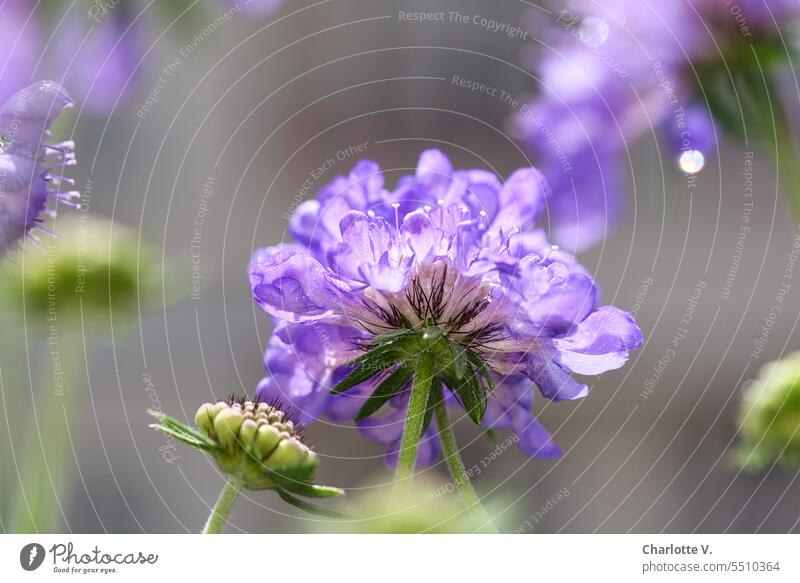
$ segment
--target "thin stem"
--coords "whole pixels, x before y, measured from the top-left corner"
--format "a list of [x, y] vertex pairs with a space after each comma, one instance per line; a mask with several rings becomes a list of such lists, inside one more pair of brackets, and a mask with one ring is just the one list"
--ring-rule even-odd
[[242, 484], [235, 478], [230, 476], [221, 492], [203, 529], [202, 534], [217, 534], [221, 533], [231, 512], [233, 506], [239, 495]]
[[454, 483], [469, 512], [488, 529], [493, 532], [497, 532], [492, 523], [470, 481], [469, 476], [463, 463], [448, 416], [444, 399], [439, 398], [436, 407], [435, 412], [439, 435], [447, 465]]
[[11, 511], [10, 530], [17, 533], [40, 533], [57, 532], [60, 521], [66, 519], [62, 503], [71, 499], [74, 453], [70, 427], [80, 427], [83, 414], [79, 405], [85, 393], [83, 378], [85, 369], [84, 340], [80, 321], [75, 318], [61, 317], [48, 340], [48, 353], [40, 370], [42, 389], [35, 397], [36, 405], [33, 418], [26, 416], [30, 432], [19, 474], [19, 489]]
[[394, 479], [394, 489], [396, 494], [401, 495], [408, 491], [415, 470], [418, 448], [422, 436], [425, 414], [432, 384], [434, 364], [430, 351], [424, 351], [418, 359], [400, 446], [399, 457]]

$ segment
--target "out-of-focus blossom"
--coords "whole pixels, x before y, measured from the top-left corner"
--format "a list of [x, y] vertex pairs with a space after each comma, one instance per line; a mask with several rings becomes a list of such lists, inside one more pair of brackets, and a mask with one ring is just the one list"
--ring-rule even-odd
[[623, 215], [629, 150], [646, 136], [658, 136], [683, 170], [692, 174], [702, 169], [702, 161], [715, 148], [715, 124], [720, 128], [725, 106], [716, 98], [734, 93], [728, 86], [720, 87], [715, 72], [727, 70], [721, 56], [738, 73], [755, 62], [749, 47], [770, 48], [773, 55], [783, 50], [773, 17], [779, 25], [800, 14], [800, 3], [787, 1], [755, 0], [731, 4], [714, 0], [649, 3], [636, 0], [575, 0], [563, 3], [563, 11], [555, 10], [546, 23], [541, 15], [531, 16], [530, 30], [544, 41], [540, 47], [523, 50], [523, 64], [534, 72], [541, 84], [539, 95], [512, 115], [511, 130], [536, 152], [554, 189], [549, 208], [554, 240], [569, 250], [581, 251], [597, 243], [618, 224]]
[[739, 414], [740, 432], [741, 441], [734, 454], [734, 461], [745, 469], [755, 471], [765, 468], [777, 462], [786, 467], [794, 469], [800, 467], [800, 352], [796, 352], [778, 361], [768, 363], [762, 367], [758, 379], [750, 383], [744, 392]]
[[24, 296], [27, 309], [45, 316], [54, 308], [64, 313], [82, 313], [87, 322], [106, 322], [113, 317], [115, 328], [134, 321], [140, 310], [145, 310], [158, 304], [162, 287], [159, 254], [137, 231], [120, 223], [92, 217], [88, 214], [71, 213], [56, 220], [58, 237], [51, 241], [42, 241], [40, 248], [34, 248], [16, 265], [7, 267], [3, 289], [11, 292], [11, 300]]
[[16, 247], [18, 243], [48, 215], [53, 216], [47, 207], [48, 199], [71, 206], [77, 206], [78, 193], [72, 190], [73, 182], [61, 174], [64, 168], [74, 164], [73, 142], [65, 142], [53, 144], [44, 143], [49, 135], [48, 129], [63, 109], [71, 107], [73, 103], [69, 95], [59, 84], [52, 81], [40, 81], [13, 94], [0, 108], [0, 257]]
[[101, 17], [92, 20], [83, 10], [72, 9], [56, 29], [53, 43], [52, 62], [56, 64], [53, 70], [64, 76], [65, 82], [75, 94], [80, 103], [89, 113], [100, 114], [110, 112], [116, 105], [123, 104], [138, 88], [139, 70], [145, 47], [143, 31], [145, 16], [139, 14], [137, 6], [129, 0], [123, 0]]
[[0, 102], [4, 101], [7, 97], [17, 89], [30, 83], [34, 67], [38, 58], [39, 28], [38, 21], [33, 11], [33, 4], [28, 0], [6, 0], [0, 4]]
[[284, 0], [214, 0], [222, 7], [228, 9], [235, 9], [245, 15], [255, 17], [264, 17], [269, 15], [276, 11], [284, 2]]
[[[412, 354], [419, 344], [435, 352], [436, 392], [440, 382], [447, 402], [460, 404], [475, 421], [489, 428], [513, 428], [519, 447], [528, 454], [547, 457], [560, 456], [560, 449], [532, 414], [533, 382], [548, 400], [576, 399], [587, 395], [587, 385], [572, 378], [572, 373], [594, 375], [621, 367], [643, 338], [631, 315], [614, 307], [598, 305], [599, 291], [593, 279], [571, 256], [550, 245], [542, 231], [533, 226], [550, 192], [545, 180], [535, 168], [522, 168], [503, 182], [486, 170], [454, 170], [448, 158], [438, 150], [423, 151], [415, 175], [402, 178], [394, 190], [386, 190], [379, 166], [366, 160], [358, 163], [347, 177], [337, 177], [315, 199], [301, 204], [289, 223], [296, 243], [258, 250], [250, 264], [250, 280], [256, 302], [278, 322], [265, 356], [269, 375], [259, 386], [260, 397], [290, 400], [308, 421], [325, 414], [335, 420], [356, 419], [363, 434], [387, 446], [390, 464], [397, 455], [408, 404], [412, 371], [394, 360], [394, 352]], [[438, 453], [438, 441], [430, 428], [420, 447], [418, 464], [431, 463]], [[351, 362], [377, 347], [387, 349], [386, 360], [378, 364], [367, 360], [357, 367]], [[330, 389], [349, 374], [365, 377], [341, 395], [330, 395]], [[391, 412], [379, 419], [370, 415], [386, 402]]]

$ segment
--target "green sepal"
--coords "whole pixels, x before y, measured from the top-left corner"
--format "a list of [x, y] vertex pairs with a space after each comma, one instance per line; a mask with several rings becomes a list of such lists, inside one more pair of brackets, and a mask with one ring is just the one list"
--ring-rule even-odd
[[[175, 432], [184, 434], [203, 444], [207, 450], [216, 450], [220, 449], [219, 444], [198, 430], [175, 419], [167, 415], [160, 411], [152, 410], [148, 410], [147, 413], [158, 420], [166, 427]], [[159, 426], [151, 425], [154, 429]]]
[[413, 374], [413, 370], [406, 367], [400, 367], [388, 376], [369, 397], [360, 409], [355, 418], [355, 421], [359, 421], [371, 415], [380, 409], [384, 404], [405, 387]]
[[454, 374], [456, 379], [459, 380], [463, 379], [467, 371], [469, 363], [469, 355], [472, 353], [465, 347], [453, 342], [448, 342], [451, 353]]
[[480, 425], [486, 409], [487, 403], [485, 390], [478, 374], [474, 368], [470, 367], [466, 375], [462, 380], [450, 385], [450, 389], [455, 393], [467, 413], [474, 423]]
[[435, 377], [432, 381], [434, 384], [429, 392], [426, 407], [424, 414], [421, 435], [424, 436], [431, 423], [435, 409], [439, 402], [443, 398], [442, 395], [441, 390], [435, 390], [438, 385], [440, 385], [440, 381]]
[[280, 488], [279, 487], [276, 491], [283, 500], [289, 504], [308, 513], [329, 518], [340, 519], [350, 519], [347, 515], [331, 510], [313, 504], [299, 499], [293, 496], [286, 491]]
[[481, 358], [471, 350], [467, 350], [467, 357], [470, 363], [479, 370], [486, 386], [486, 388], [490, 393], [494, 393], [495, 389], [495, 385], [488, 368]]
[[348, 365], [357, 367], [331, 389], [331, 394], [340, 394], [371, 378], [391, 366], [399, 362], [403, 362], [403, 355], [394, 342], [378, 346], [360, 357], [349, 362]]
[[345, 494], [344, 490], [335, 487], [315, 484], [311, 484], [304, 482], [292, 482], [287, 480], [279, 479], [279, 486], [285, 490], [301, 496], [312, 498], [327, 498], [343, 496]]
[[154, 424], [150, 424], [149, 427], [165, 434], [180, 441], [189, 446], [208, 452], [212, 451], [211, 447], [187, 434], [170, 428], [164, 425]]

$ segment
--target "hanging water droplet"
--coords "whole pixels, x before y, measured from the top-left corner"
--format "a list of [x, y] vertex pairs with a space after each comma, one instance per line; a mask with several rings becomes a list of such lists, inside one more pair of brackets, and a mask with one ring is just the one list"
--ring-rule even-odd
[[3, 136], [0, 135], [0, 153], [4, 153], [6, 149], [10, 142], [10, 140], [9, 140]]
[[591, 16], [582, 20], [577, 34], [580, 41], [590, 47], [595, 48], [599, 47], [605, 43], [609, 37], [610, 29], [606, 21], [598, 17]]
[[687, 150], [682, 153], [679, 159], [679, 166], [686, 174], [694, 174], [698, 173], [703, 169], [705, 162], [702, 152], [695, 150]]

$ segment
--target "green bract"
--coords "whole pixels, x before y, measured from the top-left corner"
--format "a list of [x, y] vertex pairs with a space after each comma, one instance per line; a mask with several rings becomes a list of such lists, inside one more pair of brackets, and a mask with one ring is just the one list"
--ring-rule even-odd
[[262, 402], [233, 399], [203, 404], [198, 410], [195, 417], [197, 428], [190, 427], [160, 412], [147, 411], [161, 423], [151, 427], [211, 455], [221, 470], [243, 488], [254, 490], [275, 490], [286, 501], [304, 510], [325, 516], [340, 517], [338, 513], [321, 508], [295, 498], [292, 494], [318, 498], [339, 496], [344, 492], [337, 488], [312, 484], [318, 463], [317, 455], [305, 444], [293, 422], [278, 407]]
[[744, 392], [739, 416], [741, 441], [734, 454], [734, 461], [746, 470], [759, 470], [776, 462], [786, 467], [793, 468], [800, 467], [800, 352], [795, 352], [781, 360], [768, 363], [761, 368], [759, 378], [751, 383]]
[[[444, 383], [460, 400], [465, 410], [476, 424], [481, 424], [486, 408], [486, 390], [493, 391], [494, 385], [487, 367], [478, 355], [467, 347], [449, 339], [439, 327], [431, 326], [421, 330], [401, 330], [376, 337], [366, 347], [368, 352], [348, 364], [358, 367], [331, 389], [334, 394], [342, 393], [393, 366], [393, 371], [368, 398], [356, 416], [357, 421], [366, 418], [374, 413], [407, 385], [418, 365], [423, 355], [432, 357], [435, 372], [434, 383]], [[429, 392], [428, 403], [425, 410], [423, 432], [431, 422], [433, 411], [440, 397], [438, 389]]]

